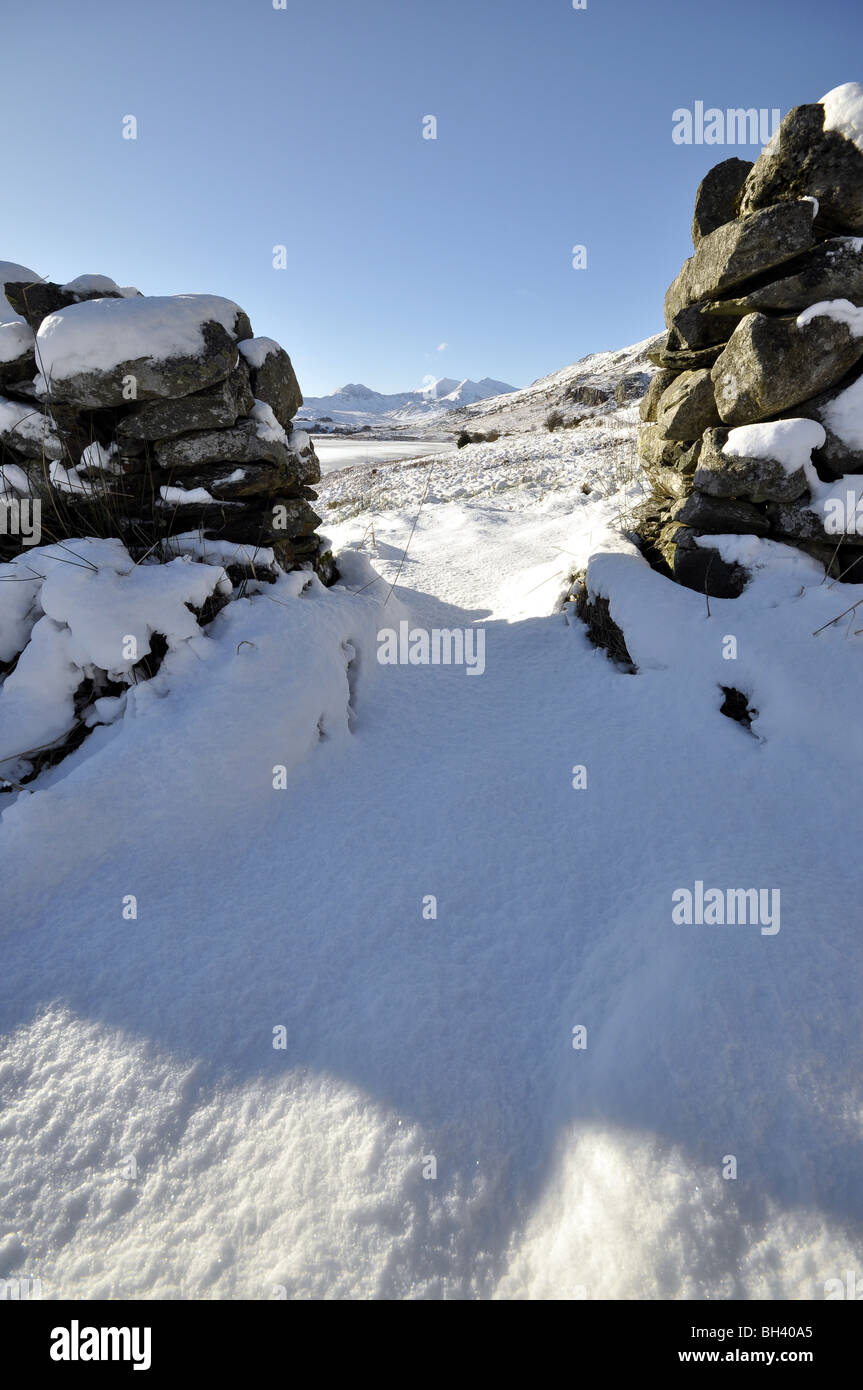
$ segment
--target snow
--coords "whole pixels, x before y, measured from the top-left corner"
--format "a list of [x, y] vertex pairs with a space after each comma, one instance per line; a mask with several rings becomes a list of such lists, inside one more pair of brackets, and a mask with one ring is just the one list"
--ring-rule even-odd
[[147, 358], [158, 361], [181, 355], [194, 355], [203, 349], [202, 325], [211, 319], [232, 333], [239, 307], [231, 301], [217, 296], [199, 294], [90, 300], [72, 305], [45, 318], [39, 328], [36, 338], [40, 374], [36, 379], [37, 389], [45, 393], [49, 380], [60, 380], [86, 372], [111, 370], [125, 361]]
[[117, 444], [103, 446], [95, 441], [83, 450], [78, 467], [82, 469], [96, 470], [117, 475], [122, 474], [122, 467], [116, 460], [118, 449]]
[[240, 564], [266, 570], [273, 567], [275, 558], [273, 549], [266, 547], [256, 547], [232, 541], [206, 539], [200, 531], [173, 533], [164, 544], [165, 552], [173, 556], [186, 555], [205, 563], [222, 567]]
[[31, 495], [30, 483], [24, 470], [15, 464], [0, 465], [0, 496], [21, 496], [26, 497]]
[[11, 444], [28, 442], [42, 448], [48, 458], [59, 458], [62, 453], [62, 442], [51, 419], [37, 408], [0, 397], [0, 436], [7, 437]]
[[256, 399], [250, 413], [250, 418], [256, 422], [256, 432], [259, 437], [270, 442], [280, 442], [287, 446], [288, 442], [287, 434], [276, 418], [272, 409], [267, 403]]
[[810, 464], [812, 451], [822, 447], [826, 441], [826, 432], [819, 423], [805, 418], [797, 418], [739, 426], [730, 430], [721, 452], [730, 457], [740, 457], [777, 461], [790, 474]]
[[[634, 457], [637, 408], [595, 413], [573, 431], [524, 430], [491, 444], [325, 478], [318, 503], [344, 578], [329, 592], [307, 571], [230, 602], [204, 633], [184, 626], [182, 595], [219, 568], [186, 562], [158, 593], [133, 576], [116, 542], [74, 542], [99, 570], [65, 567], [49, 548], [18, 560], [48, 577], [0, 585], [0, 638], [19, 651], [35, 619], [66, 701], [76, 659], [111, 660], [130, 617], [175, 634], [159, 674], [134, 686], [73, 755], [0, 803], [4, 882], [0, 1065], [4, 1091], [0, 1191], [17, 1224], [0, 1245], [3, 1277], [38, 1273], [45, 1298], [822, 1299], [824, 1281], [859, 1265], [863, 1037], [856, 1025], [862, 945], [853, 906], [860, 841], [852, 791], [863, 757], [858, 698], [863, 646], [847, 620], [812, 635], [863, 595], [863, 586], [834, 585], [805, 553], [752, 537], [711, 539], [754, 571], [741, 599], [709, 601], [653, 572], [621, 531], [646, 484]], [[671, 894], [696, 882], [782, 891], [781, 930], [674, 925]], [[419, 628], [484, 628], [486, 671], [470, 681], [458, 667], [378, 664], [377, 633], [406, 619]], [[638, 675], [618, 671], [562, 604], [572, 574], [590, 559], [588, 581], [624, 628]], [[758, 713], [750, 732], [718, 713], [724, 684], [746, 691]], [[720, 1177], [727, 1154], [738, 1157], [739, 1181]], [[587, 768], [587, 789], [572, 788], [573, 766]], [[737, 659], [722, 658], [726, 635], [737, 636]], [[575, 1026], [587, 1027], [587, 1049], [573, 1048]], [[541, 390], [517, 409], [541, 412]]]
[[[14, 361], [32, 348], [35, 341], [35, 336], [29, 325], [23, 319], [15, 319], [9, 322], [0, 323], [0, 363], [4, 363]], [[8, 312], [0, 304], [0, 313]]]
[[863, 85], [855, 82], [849, 82], [836, 87], [819, 100], [825, 111], [824, 124], [825, 131], [835, 130], [852, 142], [863, 152]]
[[239, 342], [238, 349], [251, 368], [256, 370], [261, 368], [269, 355], [281, 351], [280, 344], [270, 338], [259, 337], [251, 339], [246, 339]]
[[829, 429], [848, 448], [854, 450], [863, 450], [863, 376], [859, 378], [827, 404], [822, 411], [822, 418]]
[[863, 307], [856, 306], [845, 299], [818, 302], [805, 310], [796, 318], [797, 325], [802, 328], [817, 317], [827, 317], [844, 324], [850, 329], [853, 336], [863, 336]]
[[69, 293], [81, 295], [101, 292], [112, 295], [119, 295], [125, 297], [136, 297], [140, 292], [134, 287], [121, 287], [108, 277], [95, 274], [84, 274], [60, 286], [62, 290]]
[[40, 282], [41, 278], [37, 273], [16, 263], [0, 261], [0, 363], [10, 362], [23, 355], [35, 342], [33, 331], [20, 314], [16, 312], [5, 296], [5, 283]]
[[159, 489], [161, 502], [167, 505], [186, 505], [194, 503], [211, 503], [215, 501], [209, 491], [203, 487], [199, 487], [191, 489], [185, 489], [175, 486], [163, 486]]
[[10, 590], [10, 616], [2, 631], [6, 661], [21, 652], [17, 664], [0, 687], [0, 775], [10, 775], [4, 765], [49, 745], [68, 732], [75, 722], [73, 695], [93, 666], [107, 672], [110, 678], [130, 681], [133, 665], [150, 651], [152, 633], [161, 633], [171, 649], [202, 634], [189, 604], [199, 607], [217, 590], [231, 587], [222, 572], [178, 558], [169, 563], [134, 565], [119, 540], [79, 540], [36, 549], [0, 567], [4, 601]]

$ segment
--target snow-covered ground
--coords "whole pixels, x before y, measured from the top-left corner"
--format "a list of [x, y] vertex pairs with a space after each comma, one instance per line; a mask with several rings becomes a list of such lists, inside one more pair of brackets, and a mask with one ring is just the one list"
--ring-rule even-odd
[[[323, 481], [320, 506], [344, 576], [333, 591], [295, 575], [225, 608], [202, 636], [178, 634], [158, 675], [128, 693], [125, 712], [27, 790], [2, 798], [3, 936], [0, 1152], [0, 1277], [41, 1277], [44, 1297], [253, 1298], [824, 1298], [824, 1281], [862, 1267], [863, 1045], [858, 1024], [861, 955], [856, 784], [863, 759], [856, 622], [813, 633], [863, 595], [863, 587], [834, 585], [801, 553], [751, 538], [728, 542], [755, 570], [740, 600], [706, 600], [653, 574], [620, 532], [643, 487], [634, 456], [635, 407], [555, 433], [537, 432]], [[677, 925], [672, 895], [697, 885], [781, 892], [780, 927]], [[485, 630], [483, 675], [457, 665], [380, 665], [377, 632], [411, 628]], [[571, 574], [592, 554], [591, 581], [624, 629], [638, 675], [617, 669], [563, 604]], [[759, 713], [750, 731], [719, 713], [722, 684], [742, 689]]]

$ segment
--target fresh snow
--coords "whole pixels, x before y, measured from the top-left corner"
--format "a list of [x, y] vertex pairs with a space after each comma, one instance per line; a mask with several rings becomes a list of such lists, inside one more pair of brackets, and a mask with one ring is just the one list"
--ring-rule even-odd
[[140, 292], [134, 287], [121, 287], [109, 277], [96, 274], [84, 274], [60, 286], [62, 290], [77, 295], [92, 294], [100, 292], [111, 295], [119, 295], [125, 297], [136, 297]]
[[863, 307], [856, 306], [846, 299], [817, 302], [805, 310], [797, 318], [797, 326], [803, 327], [816, 318], [827, 317], [846, 325], [855, 337], [863, 336]]
[[280, 350], [280, 345], [274, 340], [264, 337], [247, 339], [239, 342], [238, 347], [240, 352], [251, 368], [256, 370], [261, 368], [269, 355]]
[[[65, 567], [49, 547], [14, 561], [21, 583], [0, 584], [0, 653], [35, 650], [40, 686], [68, 702], [77, 662], [111, 662], [126, 631], [173, 633], [161, 671], [103, 707], [105, 720], [67, 760], [1, 800], [4, 877], [0, 1193], [15, 1222], [0, 1241], [1, 1276], [40, 1275], [44, 1298], [823, 1299], [824, 1282], [860, 1265], [863, 1038], [857, 1025], [862, 942], [854, 908], [859, 837], [852, 790], [862, 763], [859, 620], [824, 626], [863, 596], [863, 586], [836, 585], [801, 551], [745, 536], [712, 541], [754, 571], [741, 599], [709, 601], [651, 571], [622, 531], [647, 485], [635, 460], [636, 406], [594, 413], [574, 430], [521, 432], [451, 454], [341, 473], [321, 483], [319, 504], [343, 577], [332, 591], [303, 571], [254, 587], [200, 632], [183, 602], [221, 580], [217, 544], [203, 541], [210, 565], [130, 566], [117, 542], [73, 543], [98, 569]], [[379, 666], [376, 633], [404, 622], [420, 628], [484, 628], [487, 668], [473, 681], [458, 666]], [[781, 930], [674, 925], [671, 894], [696, 884], [781, 890]], [[623, 627], [639, 674], [625, 674], [593, 646], [566, 601], [571, 575], [591, 558], [587, 582]], [[757, 712], [750, 732], [719, 714], [723, 684], [743, 689]], [[539, 416], [554, 387], [519, 408]], [[728, 1154], [738, 1159], [737, 1182], [720, 1176]], [[722, 659], [728, 634], [737, 637], [737, 660]]]
[[810, 464], [812, 451], [823, 446], [826, 440], [826, 432], [818, 422], [803, 418], [790, 419], [739, 426], [731, 429], [722, 451], [725, 456], [750, 458], [776, 461], [790, 474]]
[[217, 296], [198, 294], [190, 295], [134, 297], [83, 301], [49, 315], [43, 320], [36, 335], [37, 357], [40, 373], [36, 378], [37, 390], [46, 393], [50, 380], [59, 380], [90, 371], [108, 371], [125, 361], [145, 358], [164, 360], [179, 355], [192, 355], [200, 351], [203, 345], [202, 325], [210, 319], [232, 332], [239, 307], [231, 301]]
[[279, 423], [272, 409], [266, 402], [255, 400], [249, 416], [256, 422], [256, 435], [266, 441], [287, 444], [288, 440], [285, 430]]
[[861, 376], [824, 407], [822, 411], [822, 417], [826, 425], [839, 440], [849, 449], [863, 452], [863, 376]]
[[0, 438], [6, 437], [13, 447], [17, 444], [25, 447], [25, 452], [31, 452], [26, 445], [35, 445], [50, 458], [59, 458], [62, 453], [62, 442], [52, 420], [34, 405], [27, 405], [0, 397]]
[[819, 100], [825, 111], [824, 130], [836, 130], [847, 139], [851, 141], [863, 152], [863, 85], [855, 82], [849, 82], [836, 87]]

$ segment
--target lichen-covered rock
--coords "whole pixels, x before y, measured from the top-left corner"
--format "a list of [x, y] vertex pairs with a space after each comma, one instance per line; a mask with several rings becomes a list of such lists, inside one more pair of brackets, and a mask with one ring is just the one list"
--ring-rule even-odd
[[789, 502], [800, 498], [807, 490], [807, 479], [802, 466], [790, 471], [780, 459], [724, 452], [730, 433], [729, 428], [714, 428], [705, 432], [698, 462], [692, 480], [692, 486], [701, 493], [718, 498], [737, 498], [756, 503], [771, 501]]
[[863, 336], [856, 336], [846, 322], [824, 314], [799, 324], [796, 317], [772, 317], [756, 312], [748, 315], [740, 322], [711, 370], [717, 407], [722, 423], [738, 425], [761, 420], [788, 410], [839, 381], [863, 355]]
[[154, 450], [157, 463], [162, 468], [168, 470], [200, 469], [202, 465], [235, 465], [265, 461], [277, 467], [286, 468], [290, 458], [287, 443], [270, 437], [253, 420], [243, 420], [229, 428], [203, 431], [157, 442]]
[[[817, 302], [835, 299], [846, 299], [856, 304], [863, 303], [863, 238], [835, 237], [822, 242], [783, 268], [784, 273], [780, 277], [741, 296], [706, 302], [698, 307], [703, 314], [711, 316], [727, 315], [734, 319], [751, 312], [798, 312]], [[675, 323], [679, 332], [679, 316]]]
[[224, 380], [238, 364], [237, 343], [251, 332], [247, 317], [237, 305], [213, 295], [182, 295], [170, 297], [102, 298], [76, 303], [44, 318], [35, 337], [40, 373], [36, 384], [47, 398], [90, 409], [124, 406], [131, 401], [183, 397]]
[[639, 428], [638, 449], [640, 457], [648, 464], [656, 466], [669, 466], [674, 467], [686, 452], [687, 446], [684, 442], [668, 439], [659, 424], [649, 424]]
[[729, 308], [725, 301], [706, 301], [683, 308], [675, 317], [672, 330], [684, 350], [696, 350], [723, 346], [730, 337], [737, 323], [749, 310], [744, 309], [738, 310]]
[[820, 234], [863, 233], [863, 150], [838, 130], [825, 128], [825, 104], [834, 96], [832, 92], [820, 102], [798, 106], [788, 113], [776, 134], [757, 160], [745, 183], [741, 197], [741, 213], [745, 215], [779, 202], [809, 196], [817, 200], [818, 208], [817, 228]]
[[669, 369], [660, 369], [654, 374], [640, 403], [639, 412], [641, 420], [647, 423], [655, 422], [658, 403], [662, 395], [671, 384], [677, 374]]
[[297, 411], [304, 402], [290, 357], [280, 345], [271, 339], [262, 338], [250, 339], [240, 342], [239, 347], [249, 369], [253, 393], [256, 399], [269, 405], [282, 428], [288, 430]]
[[672, 520], [691, 527], [695, 532], [713, 534], [746, 534], [765, 535], [770, 529], [770, 524], [766, 516], [751, 503], [731, 498], [713, 496], [693, 491], [686, 500], [678, 504], [672, 511]]
[[210, 388], [176, 399], [163, 399], [146, 402], [120, 421], [117, 428], [117, 439], [125, 446], [138, 442], [164, 441], [194, 431], [226, 428], [234, 425], [239, 417], [248, 415], [254, 404], [248, 371], [242, 360], [230, 375]]
[[667, 292], [665, 303], [665, 322], [670, 329], [678, 312], [692, 303], [712, 298], [799, 255], [814, 243], [813, 222], [816, 209], [812, 201], [804, 200], [782, 203], [754, 212], [738, 221], [727, 223], [703, 238], [693, 256], [687, 261]]
[[677, 468], [668, 466], [653, 466], [646, 469], [647, 475], [655, 493], [667, 498], [672, 502], [676, 502], [686, 497], [690, 485], [686, 477]]
[[657, 406], [657, 423], [662, 434], [668, 439], [680, 441], [693, 441], [701, 437], [705, 429], [721, 423], [714, 395], [714, 388], [710, 370], [705, 368], [698, 371], [685, 372], [675, 379], [662, 395]]

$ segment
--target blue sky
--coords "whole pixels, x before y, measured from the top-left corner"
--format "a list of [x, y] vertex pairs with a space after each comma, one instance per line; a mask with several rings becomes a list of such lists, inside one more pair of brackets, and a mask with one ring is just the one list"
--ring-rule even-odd
[[[591, 0], [578, 12], [569, 0], [286, 0], [282, 11], [269, 0], [43, 0], [4, 16], [0, 104], [5, 152], [4, 259], [17, 260], [56, 280], [96, 271], [149, 293], [215, 292], [237, 300], [249, 312], [256, 333], [279, 338], [291, 354], [306, 395], [321, 394], [353, 379], [387, 392], [417, 387], [427, 375], [493, 377], [522, 385], [591, 351], [628, 344], [659, 330], [663, 292], [690, 250], [688, 231], [695, 188], [708, 167], [731, 154], [754, 159], [758, 147], [681, 146], [671, 140], [673, 110], [694, 105], [788, 109], [848, 80], [862, 80], [860, 0], [729, 0], [707, 6], [684, 0]], [[587, 270], [571, 268], [575, 244], [587, 247]], [[138, 140], [122, 139], [122, 119], [137, 118]], [[437, 117], [437, 140], [421, 138], [426, 115]], [[272, 268], [276, 245], [287, 247], [287, 269]]]

